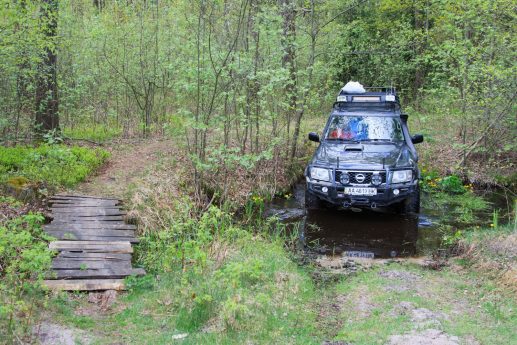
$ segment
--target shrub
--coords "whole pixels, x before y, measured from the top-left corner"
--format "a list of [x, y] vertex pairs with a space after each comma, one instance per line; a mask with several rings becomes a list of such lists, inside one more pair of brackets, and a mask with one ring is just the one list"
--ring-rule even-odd
[[82, 147], [70, 147], [63, 145], [42, 145], [36, 148], [23, 146], [11, 147], [0, 147], [0, 182], [7, 183], [9, 180], [22, 178], [34, 183], [43, 183], [50, 186], [60, 186], [71, 187], [85, 179], [89, 174], [100, 166], [107, 158], [109, 154], [105, 150]]
[[10, 340], [14, 337], [22, 336], [30, 328], [35, 304], [40, 303], [42, 294], [41, 285], [45, 272], [50, 268], [52, 253], [48, 248], [47, 241], [51, 239], [43, 231], [41, 227], [44, 217], [38, 214], [28, 214], [8, 221], [4, 224], [0, 224], [0, 339]]
[[439, 181], [439, 185], [442, 191], [455, 194], [462, 194], [466, 192], [466, 188], [463, 185], [462, 181], [459, 177], [455, 175], [451, 175], [443, 178]]

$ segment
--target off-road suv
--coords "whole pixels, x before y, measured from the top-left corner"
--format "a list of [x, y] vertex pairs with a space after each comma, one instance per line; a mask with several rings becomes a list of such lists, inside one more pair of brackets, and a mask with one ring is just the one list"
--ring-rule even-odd
[[408, 115], [401, 112], [398, 96], [394, 88], [367, 88], [361, 93], [350, 93], [343, 89], [338, 96], [321, 137], [313, 132], [309, 133], [309, 140], [320, 143], [312, 159], [305, 170], [306, 182], [305, 204], [308, 209], [316, 209], [324, 204], [347, 208], [368, 208], [387, 207], [400, 213], [419, 212], [420, 204], [418, 157], [414, 144], [423, 142], [423, 136], [418, 134], [411, 137], [407, 126]]

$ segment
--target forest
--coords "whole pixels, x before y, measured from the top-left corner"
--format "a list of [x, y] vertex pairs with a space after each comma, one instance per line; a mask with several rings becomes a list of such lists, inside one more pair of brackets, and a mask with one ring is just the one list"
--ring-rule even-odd
[[[121, 343], [170, 343], [170, 338], [187, 343], [407, 344], [393, 335], [426, 336], [408, 328], [412, 316], [405, 313], [369, 334], [367, 330], [383, 317], [389, 293], [372, 292], [367, 302], [358, 295], [362, 288], [376, 292], [391, 276], [382, 276], [390, 267], [372, 263], [358, 274], [327, 278], [327, 272], [298, 251], [295, 241], [302, 225], [284, 223], [276, 217], [266, 218], [272, 201], [295, 199], [295, 189], [315, 148], [307, 139], [307, 133], [322, 131], [339, 90], [350, 80], [367, 86], [396, 87], [412, 133], [422, 133], [426, 141], [418, 146], [422, 176], [420, 188], [426, 193], [424, 208], [442, 210], [436, 221], [439, 249], [424, 254], [441, 268], [433, 271], [408, 261], [394, 263], [409, 281], [428, 280], [433, 303], [420, 296], [397, 295], [415, 308], [445, 308], [464, 290], [469, 301], [457, 304], [459, 316], [433, 317], [449, 344], [471, 343], [500, 344], [517, 341], [512, 330], [517, 323], [515, 292], [517, 288], [517, 203], [517, 3], [513, 0], [78, 0], [0, 0], [0, 335], [0, 343], [67, 343], [64, 339], [44, 340], [35, 328], [60, 325], [56, 333], [71, 332], [79, 343], [114, 343], [112, 337], [118, 333]], [[147, 270], [145, 278], [127, 277], [128, 290], [109, 311], [91, 308], [88, 295], [51, 293], [40, 285], [54, 255], [46, 246], [51, 239], [41, 228], [49, 219], [46, 202], [52, 195], [65, 191], [123, 198], [129, 223], [136, 225], [140, 242], [134, 255], [134, 264]], [[478, 298], [483, 298], [480, 315], [468, 313]], [[443, 281], [451, 283], [451, 291], [439, 298]], [[491, 199], [493, 195], [504, 195], [504, 202], [494, 206]], [[355, 311], [359, 320], [348, 315], [346, 307]], [[367, 311], [353, 308], [365, 303]]]

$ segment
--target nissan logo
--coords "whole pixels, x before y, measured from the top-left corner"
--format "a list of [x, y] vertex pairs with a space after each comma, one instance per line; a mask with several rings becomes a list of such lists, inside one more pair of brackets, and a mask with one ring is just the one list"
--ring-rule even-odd
[[355, 178], [358, 183], [362, 183], [364, 182], [366, 177], [365, 176], [364, 174], [357, 174], [356, 173]]

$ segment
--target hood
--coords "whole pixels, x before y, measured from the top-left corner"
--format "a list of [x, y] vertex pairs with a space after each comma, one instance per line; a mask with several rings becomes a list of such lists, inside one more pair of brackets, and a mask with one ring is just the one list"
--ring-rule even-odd
[[393, 168], [414, 166], [415, 158], [409, 148], [404, 142], [396, 143], [367, 143], [359, 144], [322, 142], [315, 153], [312, 160], [312, 165], [336, 167], [339, 161], [339, 168], [350, 169], [381, 170], [385, 168]]

